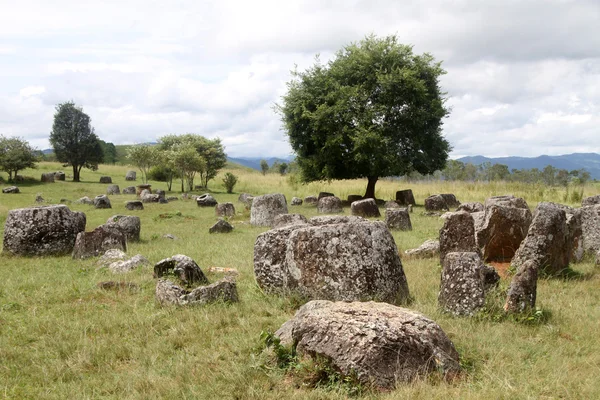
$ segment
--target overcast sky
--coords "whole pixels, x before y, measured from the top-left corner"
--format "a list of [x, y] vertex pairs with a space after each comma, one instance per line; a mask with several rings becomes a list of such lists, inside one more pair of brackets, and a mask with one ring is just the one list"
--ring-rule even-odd
[[444, 125], [444, 134], [453, 147], [452, 158], [467, 155], [504, 156], [510, 155], [531, 156], [600, 151], [600, 0], [415, 0], [223, 1], [92, 0], [0, 0], [0, 135], [24, 137], [40, 150], [48, 147], [55, 105], [73, 99], [90, 117], [100, 139], [118, 144], [152, 142], [164, 134], [189, 132], [222, 139], [230, 156], [286, 156], [292, 153], [273, 106], [284, 93], [295, 63], [301, 70], [311, 65], [317, 52], [326, 61], [337, 50], [370, 34], [383, 35], [397, 34], [401, 43], [413, 44], [416, 52], [431, 52], [449, 72], [441, 80], [452, 110]]

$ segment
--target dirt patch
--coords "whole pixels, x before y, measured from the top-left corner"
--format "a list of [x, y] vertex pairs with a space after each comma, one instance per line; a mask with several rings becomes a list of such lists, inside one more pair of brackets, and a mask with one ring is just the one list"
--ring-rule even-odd
[[493, 266], [500, 276], [501, 278], [505, 279], [507, 278], [509, 274], [510, 262], [489, 262], [489, 265]]

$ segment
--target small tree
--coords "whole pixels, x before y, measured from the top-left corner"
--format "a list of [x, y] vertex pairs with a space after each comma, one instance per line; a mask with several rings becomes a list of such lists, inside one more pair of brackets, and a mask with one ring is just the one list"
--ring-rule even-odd
[[34, 149], [30, 147], [29, 143], [23, 139], [16, 137], [7, 138], [3, 136], [0, 136], [0, 169], [8, 173], [9, 177], [9, 182], [13, 180], [13, 173], [15, 178], [19, 171], [28, 168], [35, 168], [38, 160]]
[[176, 146], [170, 153], [171, 161], [174, 168], [180, 172], [182, 179], [182, 193], [184, 190], [183, 183], [184, 179], [188, 185], [188, 190], [191, 191], [194, 189], [194, 178], [197, 172], [206, 171], [206, 161], [196, 152], [195, 148], [191, 146], [182, 145], [180, 146]]
[[81, 168], [84, 167], [94, 170], [98, 170], [98, 164], [102, 162], [104, 157], [101, 144], [92, 127], [90, 117], [84, 113], [81, 107], [77, 107], [73, 102], [66, 102], [56, 106], [56, 111], [52, 130], [49, 140], [53, 148], [58, 161], [72, 166], [73, 170], [73, 182], [79, 182]]
[[263, 175], [267, 175], [266, 174], [269, 170], [269, 165], [267, 161], [263, 159], [260, 162], [261, 171]]
[[287, 171], [288, 167], [288, 164], [284, 162], [278, 165], [280, 166], [278, 167], [280, 175], [285, 175]]
[[157, 150], [152, 146], [145, 144], [138, 144], [140, 145], [135, 145], [129, 148], [127, 157], [131, 163], [139, 168], [142, 174], [142, 179], [143, 183], [147, 183], [148, 179], [148, 171], [152, 166], [156, 165], [158, 160], [157, 157], [158, 157]]
[[226, 188], [227, 192], [228, 193], [232, 193], [233, 189], [236, 184], [238, 180], [238, 178], [233, 174], [229, 172], [227, 172], [224, 177], [223, 180], [224, 187]]

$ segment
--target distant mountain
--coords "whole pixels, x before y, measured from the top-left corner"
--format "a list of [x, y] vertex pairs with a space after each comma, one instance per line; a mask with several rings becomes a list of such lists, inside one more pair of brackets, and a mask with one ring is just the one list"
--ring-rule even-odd
[[271, 167], [275, 162], [284, 163], [282, 162], [288, 163], [295, 158], [290, 156], [291, 157], [284, 158], [270, 157], [272, 158], [250, 157], [228, 157], [228, 161], [236, 163], [257, 170], [261, 172], [260, 161], [264, 159]]
[[594, 153], [575, 153], [566, 155], [552, 156], [544, 155], [530, 158], [524, 157], [508, 157], [490, 158], [482, 156], [468, 156], [457, 159], [464, 163], [471, 163], [475, 165], [480, 165], [486, 162], [493, 164], [503, 164], [508, 166], [509, 170], [516, 169], [529, 169], [536, 168], [541, 170], [548, 165], [550, 165], [558, 169], [565, 169], [569, 171], [580, 169], [584, 169], [588, 171], [593, 179], [600, 179], [600, 154]]

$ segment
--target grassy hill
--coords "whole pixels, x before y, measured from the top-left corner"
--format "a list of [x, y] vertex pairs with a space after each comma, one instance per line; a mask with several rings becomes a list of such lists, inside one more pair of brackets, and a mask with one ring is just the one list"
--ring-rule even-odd
[[[253, 247], [257, 236], [268, 228], [251, 227], [248, 213], [237, 199], [241, 191], [257, 195], [281, 191], [289, 199], [328, 190], [343, 198], [350, 194], [365, 192], [366, 180], [335, 181], [298, 185], [277, 174], [265, 174], [236, 165], [228, 165], [208, 187], [219, 202], [233, 202], [238, 214], [230, 221], [236, 228], [228, 235], [209, 235], [208, 228], [217, 220], [213, 209], [200, 208], [190, 199], [161, 204], [146, 204], [144, 211], [127, 211], [123, 205], [135, 195], [111, 195], [112, 209], [97, 210], [90, 206], [69, 203], [69, 208], [86, 213], [88, 232], [116, 214], [138, 215], [142, 220], [141, 242], [128, 244], [128, 255], [143, 254], [152, 264], [178, 253], [193, 257], [212, 283], [223, 275], [208, 271], [208, 267], [236, 268], [239, 272], [237, 280], [240, 303], [184, 308], [163, 308], [154, 301], [155, 282], [151, 265], [120, 276], [98, 268], [96, 259], [74, 260], [70, 257], [16, 257], [0, 253], [0, 379], [2, 397], [19, 399], [112, 398], [155, 399], [161, 398], [230, 399], [346, 399], [353, 393], [346, 384], [326, 381], [316, 388], [310, 388], [322, 371], [315, 365], [313, 369], [283, 371], [266, 362], [262, 349], [261, 332], [274, 331], [293, 316], [301, 301], [297, 298], [265, 295], [256, 284], [253, 272]], [[455, 318], [438, 310], [437, 302], [440, 280], [439, 259], [404, 259], [403, 265], [414, 301], [408, 306], [435, 320], [448, 334], [460, 353], [465, 374], [450, 383], [433, 376], [383, 393], [366, 390], [357, 398], [394, 399], [600, 398], [598, 336], [600, 329], [600, 272], [590, 259], [572, 266], [575, 272], [571, 278], [540, 279], [538, 286], [538, 307], [545, 318], [520, 321], [498, 317], [497, 311], [510, 278], [505, 276], [485, 312], [475, 318]], [[419, 205], [411, 215], [413, 232], [392, 232], [400, 253], [438, 235], [443, 220], [422, 215], [424, 197], [434, 193], [455, 193], [461, 202], [482, 201], [489, 196], [509, 193], [526, 198], [532, 208], [540, 201], [564, 201], [564, 189], [525, 184], [444, 182], [410, 183], [386, 179], [377, 183], [377, 197], [391, 199], [397, 190], [411, 187]], [[33, 206], [38, 193], [50, 204], [106, 193], [106, 185], [98, 183], [100, 176], [109, 175], [121, 189], [131, 184], [124, 179], [128, 166], [101, 166], [99, 171], [82, 170], [82, 182], [39, 183], [41, 173], [62, 169], [59, 163], [40, 163], [39, 168], [21, 173], [36, 179], [20, 185], [21, 194], [0, 194], [0, 235], [9, 209]], [[110, 280], [135, 283], [138, 289], [115, 291], [99, 290], [97, 283]], [[226, 194], [220, 179], [228, 170], [240, 178], [233, 194]], [[314, 206], [289, 206], [289, 212], [317, 216]], [[584, 196], [600, 194], [600, 186], [586, 185]], [[165, 183], [151, 182], [153, 189], [166, 189]], [[177, 236], [177, 241], [162, 237], [168, 233]]]

